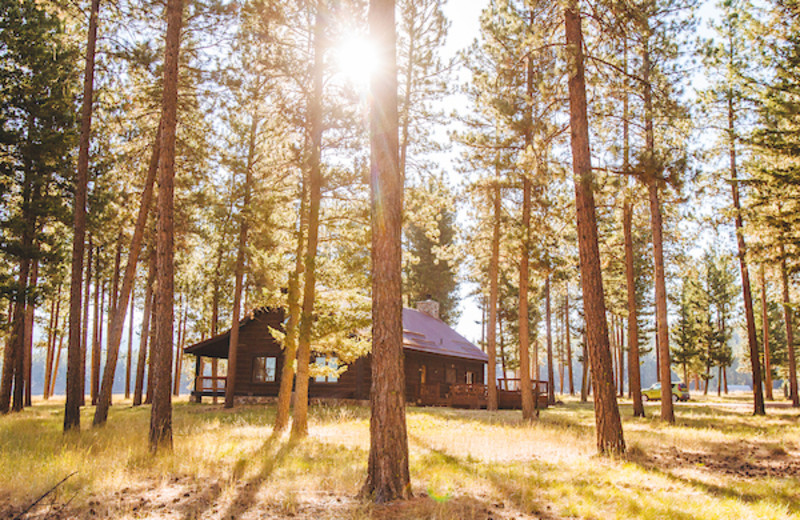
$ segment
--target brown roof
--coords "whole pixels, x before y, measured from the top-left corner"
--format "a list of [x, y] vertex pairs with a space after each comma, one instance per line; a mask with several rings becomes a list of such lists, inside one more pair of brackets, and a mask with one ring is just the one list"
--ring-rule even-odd
[[[403, 308], [403, 345], [405, 349], [439, 355], [470, 359], [488, 363], [488, 355], [481, 350], [442, 321], [417, 310]], [[230, 329], [224, 333], [185, 348], [185, 353], [217, 358], [227, 358], [230, 335]], [[240, 327], [253, 320], [255, 316], [263, 312], [278, 312], [280, 310], [258, 309], [239, 322]]]
[[429, 315], [414, 309], [403, 308], [403, 326], [404, 348], [428, 353], [476, 360], [488, 363], [488, 357], [485, 353], [442, 321]]

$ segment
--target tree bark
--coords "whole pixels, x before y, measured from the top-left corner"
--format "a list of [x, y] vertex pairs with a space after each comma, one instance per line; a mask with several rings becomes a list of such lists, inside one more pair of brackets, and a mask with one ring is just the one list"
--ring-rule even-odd
[[487, 352], [488, 356], [487, 371], [487, 408], [490, 412], [498, 409], [497, 396], [496, 355], [497, 351], [498, 295], [499, 259], [500, 229], [501, 195], [499, 172], [496, 164], [492, 194], [493, 216], [491, 254], [489, 268], [489, 284], [490, 288], [489, 301], [489, 321], [487, 325]]
[[172, 414], [170, 385], [173, 337], [174, 267], [174, 167], [177, 109], [180, 36], [183, 6], [182, 0], [168, 0], [166, 8], [167, 24], [165, 50], [162, 113], [163, 128], [159, 156], [158, 227], [156, 246], [158, 286], [155, 305], [155, 341], [152, 345], [153, 369], [152, 375], [154, 379], [149, 441], [151, 453], [161, 450], [172, 450]]
[[43, 399], [46, 400], [52, 395], [52, 383], [51, 385], [54, 364], [60, 314], [60, 303], [62, 284], [59, 282], [56, 295], [51, 306], [50, 335], [49, 333], [46, 362], [45, 377], [43, 395]]
[[[106, 423], [113, 387], [113, 381], [116, 368], [127, 306], [133, 292], [138, 261], [144, 239], [145, 231], [154, 193], [154, 186], [159, 164], [161, 125], [160, 123], [151, 155], [141, 197], [141, 201], [129, 250], [129, 254], [123, 277], [121, 292], [117, 301], [116, 288], [114, 292], [114, 303], [112, 307], [112, 317], [110, 321], [106, 360], [99, 400], [95, 413], [93, 424], [97, 427]], [[126, 385], [126, 398], [129, 393], [130, 355], [131, 348], [129, 343], [129, 352]], [[118, 272], [120, 250], [116, 262], [114, 270]], [[114, 278], [119, 278], [117, 273]]]
[[773, 387], [771, 368], [771, 359], [769, 339], [769, 320], [767, 304], [766, 289], [766, 281], [764, 265], [763, 262], [760, 266], [761, 296], [762, 318], [763, 348], [764, 350], [764, 362], [765, 396], [767, 400], [774, 400], [773, 393]]
[[[92, 0], [90, 11], [84, 74], [84, 82], [79, 149], [75, 187], [75, 196], [73, 222], [74, 229], [71, 270], [68, 348], [66, 398], [63, 428], [65, 432], [80, 429], [80, 407], [83, 403], [83, 380], [84, 374], [80, 367], [85, 366], [85, 355], [82, 347], [81, 336], [86, 336], [81, 324], [82, 290], [84, 243], [86, 231], [86, 216], [89, 151], [93, 97], [94, 67], [98, 20], [100, 0]], [[87, 322], [84, 316], [83, 328]]]
[[551, 276], [548, 272], [545, 281], [545, 300], [546, 322], [547, 367], [548, 373], [548, 405], [555, 405], [555, 382], [553, 360], [552, 329], [551, 294], [550, 290], [551, 286], [550, 282]]
[[586, 329], [586, 342], [590, 355], [594, 396], [597, 440], [598, 451], [602, 454], [621, 454], [626, 450], [613, 381], [602, 277], [601, 271], [593, 189], [593, 178], [590, 152], [584, 70], [583, 41], [579, 6], [577, 0], [569, 0], [565, 9], [566, 54], [568, 62], [571, 147], [575, 186], [576, 211], [582, 290], [583, 288]]
[[129, 328], [126, 362], [126, 372], [125, 395], [125, 399], [130, 399], [131, 395], [132, 358], [133, 328], [134, 330], [135, 284], [135, 278], [133, 285], [132, 283], [129, 305]]
[[751, 371], [753, 379], [754, 415], [765, 415], [765, 406], [761, 383], [762, 379], [759, 351], [756, 334], [755, 323], [749, 274], [746, 258], [746, 245], [744, 237], [743, 222], [738, 185], [735, 140], [735, 113], [732, 93], [728, 93], [728, 119], [729, 153], [732, 195], [735, 213], [735, 227], [737, 239], [738, 254], [742, 283], [742, 288], [744, 300], [749, 350], [751, 363]]
[[632, 221], [633, 207], [629, 197], [626, 193], [623, 205], [623, 228], [625, 247], [626, 288], [627, 296], [628, 324], [628, 373], [629, 387], [633, 402], [633, 417], [646, 417], [642, 401], [639, 344], [638, 313], [635, 290], [636, 276], [634, 265], [632, 227]]
[[238, 354], [239, 324], [241, 308], [242, 293], [248, 235], [252, 173], [255, 164], [256, 138], [258, 127], [258, 115], [254, 112], [251, 117], [251, 123], [249, 137], [247, 162], [245, 170], [244, 192], [237, 252], [235, 267], [235, 281], [234, 298], [232, 314], [232, 325], [229, 346], [229, 368], [226, 381], [225, 408], [232, 408], [234, 404]]
[[371, 0], [369, 8], [370, 34], [378, 50], [381, 67], [373, 73], [371, 80], [372, 105], [370, 112], [371, 160], [372, 285], [372, 378], [370, 432], [370, 446], [367, 478], [361, 492], [379, 503], [410, 497], [410, 485], [408, 447], [405, 413], [404, 367], [402, 330], [401, 245], [403, 194], [403, 177], [399, 168], [396, 57], [396, 38], [394, 16], [395, 0]]
[[283, 431], [288, 427], [291, 402], [291, 396], [295, 373], [294, 363], [296, 359], [297, 350], [298, 330], [301, 308], [299, 300], [300, 294], [299, 281], [304, 269], [303, 254], [304, 250], [305, 230], [307, 226], [307, 185], [304, 178], [301, 185], [300, 196], [300, 216], [296, 233], [295, 268], [289, 279], [287, 296], [289, 316], [285, 333], [284, 358], [281, 374], [281, 379], [276, 410], [276, 417], [273, 430], [277, 432]]
[[800, 398], [798, 395], [798, 390], [796, 364], [796, 354], [793, 341], [793, 315], [790, 298], [789, 289], [788, 271], [786, 264], [786, 256], [784, 244], [782, 240], [779, 245], [780, 263], [783, 301], [784, 314], [787, 342], [790, 396], [792, 401], [792, 407], [800, 407]]
[[[150, 332], [150, 321], [152, 313], [153, 295], [153, 287], [155, 283], [156, 267], [155, 250], [153, 249], [149, 255], [147, 283], [146, 282], [142, 323], [138, 352], [137, 371], [134, 389], [133, 406], [138, 406], [142, 404], [144, 389], [144, 379], [148, 356], [147, 355]], [[148, 373], [148, 378], [152, 376]]]
[[90, 363], [90, 397], [92, 406], [96, 404], [99, 387], [100, 347], [100, 327], [102, 327], [102, 313], [101, 308], [102, 304], [100, 300], [103, 290], [100, 278], [101, 273], [100, 264], [100, 248], [98, 247], [96, 251], [96, 261], [94, 291], [94, 312], [93, 321], [92, 344]]
[[566, 353], [568, 366], [569, 390], [571, 396], [575, 396], [573, 368], [573, 363], [571, 345], [571, 338], [569, 314], [570, 313], [569, 296], [569, 286], [568, 282], [565, 286], [565, 331]]
[[[529, 276], [531, 202], [531, 181], [529, 176], [530, 172], [523, 171], [523, 186], [522, 219], [523, 234], [519, 272], [519, 343], [521, 398], [522, 414], [524, 420], [532, 420], [536, 418], [536, 412], [530, 374], [530, 342], [528, 288], [530, 283]], [[532, 151], [533, 142], [532, 113], [532, 105], [534, 70], [531, 57], [528, 57], [526, 67], [526, 86], [527, 102], [524, 113], [525, 120], [524, 137], [526, 150]], [[531, 11], [530, 16], [531, 25], [535, 16]]]
[[[33, 346], [33, 333], [35, 314], [35, 302], [31, 298], [26, 306], [25, 314], [24, 333], [24, 400], [24, 406], [32, 406], [32, 368]], [[39, 260], [35, 258], [32, 263], [29, 285], [29, 291], [37, 289]]]
[[318, 0], [317, 5], [314, 39], [314, 57], [312, 91], [308, 109], [309, 115], [311, 146], [308, 168], [309, 186], [308, 242], [305, 257], [305, 280], [298, 340], [296, 388], [291, 435], [295, 438], [307, 436], [308, 395], [310, 352], [316, 282], [316, 260], [318, 247], [322, 181], [321, 162], [321, 155], [323, 128], [322, 109], [324, 54], [325, 48], [324, 43], [326, 11], [325, 0]]

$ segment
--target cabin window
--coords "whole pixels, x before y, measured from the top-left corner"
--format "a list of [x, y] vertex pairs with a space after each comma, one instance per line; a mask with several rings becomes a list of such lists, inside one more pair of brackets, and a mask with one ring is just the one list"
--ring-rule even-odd
[[420, 377], [420, 384], [426, 384], [426, 375], [427, 369], [426, 365], [421, 365], [419, 369]]
[[451, 384], [455, 384], [456, 380], [456, 370], [454, 366], [451, 366], [446, 368], [445, 375], [445, 379], [446, 383]]
[[261, 356], [254, 358], [253, 369], [253, 383], [267, 383], [276, 381], [276, 371], [277, 357]]
[[468, 371], [466, 373], [466, 384], [474, 384], [474, 372]]
[[322, 373], [315, 378], [315, 382], [322, 383], [334, 383], [338, 382], [338, 358], [335, 356], [317, 356], [315, 364], [321, 369]]

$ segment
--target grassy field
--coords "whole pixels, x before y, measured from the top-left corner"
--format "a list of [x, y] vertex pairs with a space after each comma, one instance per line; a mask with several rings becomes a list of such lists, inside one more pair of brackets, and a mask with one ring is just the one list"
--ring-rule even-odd
[[[22, 413], [0, 417], [0, 518], [13, 518], [65, 477], [72, 475], [27, 513], [23, 518], [146, 518], [193, 519], [259, 518], [504, 519], [540, 518], [757, 519], [800, 518], [800, 426], [798, 413], [784, 406], [769, 408], [767, 418], [752, 418], [746, 397], [695, 401], [677, 405], [675, 427], [660, 423], [656, 405], [647, 407], [648, 419], [632, 419], [630, 405], [622, 404], [628, 454], [624, 459], [610, 460], [596, 456], [592, 407], [572, 400], [542, 412], [539, 422], [523, 424], [518, 411], [469, 411], [438, 408], [408, 408], [413, 501], [377, 507], [355, 498], [365, 474], [368, 445], [368, 408], [313, 406], [309, 438], [296, 444], [285, 437], [272, 436], [273, 406], [242, 406], [227, 412], [217, 405], [176, 402], [174, 410], [175, 453], [151, 457], [147, 449], [149, 407], [134, 408], [117, 399], [106, 427], [98, 430], [86, 428], [78, 435], [62, 436], [63, 402], [38, 403]], [[90, 425], [93, 408], [84, 409], [83, 425]]]

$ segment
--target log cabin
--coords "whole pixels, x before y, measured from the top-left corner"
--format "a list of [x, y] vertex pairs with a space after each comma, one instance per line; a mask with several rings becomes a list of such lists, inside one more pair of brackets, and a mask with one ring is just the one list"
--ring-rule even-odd
[[[406, 399], [408, 404], [435, 406], [485, 407], [486, 398], [485, 369], [488, 359], [485, 353], [438, 318], [438, 303], [429, 300], [417, 304], [417, 309], [403, 308], [403, 342], [405, 365]], [[274, 397], [278, 395], [284, 358], [281, 346], [269, 331], [270, 327], [282, 331], [285, 317], [283, 309], [261, 308], [252, 312], [239, 322], [239, 346], [237, 366], [227, 370], [236, 369], [236, 398]], [[310, 399], [334, 399], [369, 400], [371, 381], [370, 355], [367, 355], [346, 366], [345, 370], [337, 375], [328, 375], [310, 378], [308, 391]], [[202, 374], [203, 360], [208, 358], [227, 359], [230, 337], [229, 331], [185, 348], [183, 352], [196, 357], [195, 381], [192, 396], [199, 403], [206, 396], [225, 396], [225, 377], [209, 377]], [[312, 363], [339, 369], [341, 365], [334, 355], [312, 354]], [[501, 399], [501, 407], [518, 408], [518, 393], [503, 391], [505, 399]]]

